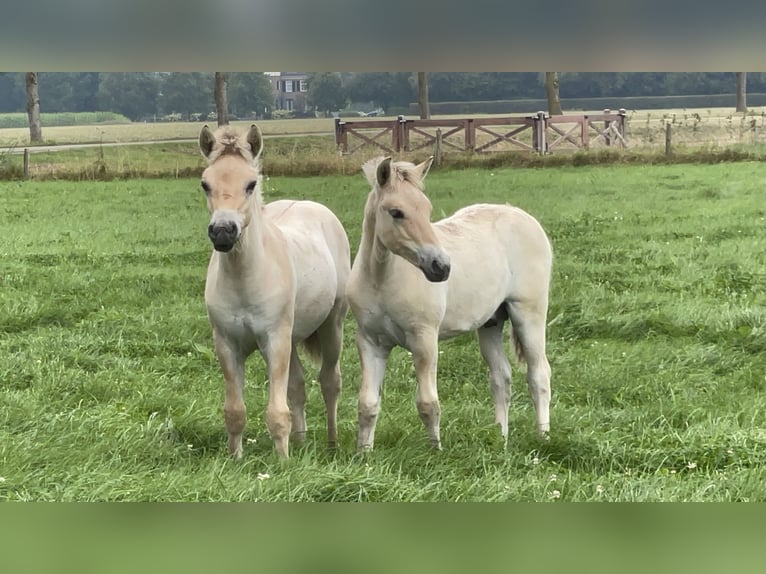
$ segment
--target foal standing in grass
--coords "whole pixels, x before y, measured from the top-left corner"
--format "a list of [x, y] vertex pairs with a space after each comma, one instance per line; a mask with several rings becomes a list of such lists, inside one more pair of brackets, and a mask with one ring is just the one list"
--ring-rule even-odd
[[507, 445], [511, 371], [503, 340], [503, 325], [510, 318], [517, 355], [527, 362], [527, 383], [536, 410], [537, 428], [542, 433], [549, 431], [550, 369], [545, 352], [546, 320], [552, 260], [551, 244], [538, 221], [524, 211], [508, 205], [473, 204], [434, 224], [430, 224], [431, 204], [423, 192], [423, 181], [430, 167], [432, 158], [416, 166], [407, 162], [392, 162], [390, 157], [368, 161], [362, 168], [372, 188], [366, 203], [360, 248], [354, 261], [348, 287], [349, 302], [358, 325], [357, 342], [363, 372], [358, 405], [358, 449], [372, 449], [376, 423], [381, 405], [381, 389], [388, 357], [394, 345], [402, 346], [412, 352], [418, 383], [416, 405], [434, 447], [440, 448], [440, 410], [436, 383], [438, 340], [477, 330], [481, 353], [489, 368], [490, 385], [495, 407], [495, 417]]
[[268, 368], [269, 392], [266, 421], [278, 455], [287, 458], [289, 434], [302, 443], [306, 434], [304, 373], [296, 348], [302, 342], [312, 356], [321, 356], [320, 384], [326, 406], [328, 442], [333, 446], [337, 437], [337, 404], [341, 387], [340, 360], [344, 323], [348, 308], [345, 292], [350, 269], [350, 248], [344, 228], [332, 212], [320, 204], [308, 201], [278, 201], [263, 205], [260, 160], [262, 137], [259, 129], [254, 125], [242, 136], [231, 128], [221, 128], [214, 134], [205, 126], [199, 136], [200, 150], [209, 163], [202, 176], [202, 184], [211, 218], [207, 233], [215, 247], [209, 263], [205, 292], [206, 306], [214, 337], [215, 349], [225, 380], [224, 416], [228, 434], [228, 452], [236, 458], [242, 457], [242, 438], [247, 418], [243, 395], [246, 358], [258, 348]]

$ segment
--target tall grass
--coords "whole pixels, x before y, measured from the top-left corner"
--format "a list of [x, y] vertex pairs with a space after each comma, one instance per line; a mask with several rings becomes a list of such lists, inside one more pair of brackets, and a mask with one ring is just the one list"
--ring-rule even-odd
[[[250, 415], [242, 463], [227, 459], [222, 411], [222, 384], [203, 304], [204, 275], [210, 248], [205, 232], [207, 217], [197, 179], [92, 182], [42, 181], [5, 183], [0, 190], [5, 222], [0, 242], [0, 381], [0, 500], [423, 500], [542, 501], [763, 500], [766, 475], [766, 334], [765, 217], [760, 183], [766, 175], [763, 163], [738, 164], [432, 170], [426, 185], [437, 218], [473, 201], [512, 202], [536, 215], [551, 235], [555, 256], [547, 346], [554, 375], [551, 440], [538, 440], [522, 368], [514, 368], [510, 440], [506, 451], [494, 423], [486, 372], [473, 335], [441, 344], [439, 375], [444, 452], [432, 452], [414, 406], [414, 374], [409, 354], [398, 349], [389, 361], [375, 451], [365, 458], [354, 454], [359, 367], [352, 319], [347, 320], [342, 368], [344, 377], [337, 452], [326, 452], [322, 401], [314, 368], [307, 368], [309, 440], [286, 464], [276, 460], [263, 419], [267, 390], [264, 363], [254, 356], [248, 363], [246, 397]], [[345, 225], [356, 250], [367, 185], [359, 175], [314, 178], [268, 177], [266, 198], [310, 198], [329, 204]]]

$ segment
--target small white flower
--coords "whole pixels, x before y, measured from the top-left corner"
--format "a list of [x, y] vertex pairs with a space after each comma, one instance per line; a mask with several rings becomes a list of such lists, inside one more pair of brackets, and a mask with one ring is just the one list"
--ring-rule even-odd
[[734, 454], [733, 449], [728, 449], [727, 452], [727, 454], [732, 455]]
[[252, 444], [256, 443], [256, 439], [254, 438], [247, 438], [246, 441], [248, 444]]
[[669, 472], [671, 475], [676, 474], [676, 470], [675, 469], [671, 469]]
[[538, 457], [534, 457], [531, 462], [532, 462], [533, 465], [539, 465], [540, 461]]
[[193, 444], [188, 444], [186, 445], [188, 450], [193, 450], [194, 447]]
[[695, 462], [690, 462], [687, 464], [687, 468], [690, 469], [694, 469], [697, 467], [697, 463]]
[[192, 357], [192, 353], [191, 352], [187, 352], [187, 357]]
[[257, 475], [257, 479], [261, 481], [265, 480], [270, 478], [270, 475], [267, 473], [258, 473]]
[[555, 482], [557, 479], [557, 475], [555, 474], [551, 474], [550, 479], [549, 477], [549, 482]]
[[561, 494], [559, 490], [554, 490], [549, 493], [549, 498], [553, 499], [557, 499], [560, 498]]
[[596, 493], [599, 494], [603, 494], [604, 490], [604, 489], [603, 485], [600, 484], [596, 486]]

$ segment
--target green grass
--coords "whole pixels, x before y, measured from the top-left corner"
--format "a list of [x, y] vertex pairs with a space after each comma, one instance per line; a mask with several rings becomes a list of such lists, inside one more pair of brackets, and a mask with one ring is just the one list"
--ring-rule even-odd
[[[442, 344], [439, 367], [443, 452], [431, 451], [414, 406], [414, 371], [406, 351], [396, 350], [389, 363], [375, 451], [362, 458], [354, 453], [359, 369], [351, 317], [346, 326], [338, 452], [326, 452], [323, 409], [314, 366], [308, 369], [308, 443], [283, 464], [274, 455], [263, 418], [268, 388], [262, 359], [249, 359], [246, 399], [250, 414], [243, 462], [227, 458], [222, 411], [223, 387], [202, 300], [209, 245], [205, 232], [207, 216], [196, 179], [142, 179], [106, 182], [33, 181], [3, 183], [0, 193], [4, 230], [0, 244], [0, 500], [80, 500], [549, 501], [766, 500], [766, 310], [764, 163], [742, 162], [737, 164], [433, 170], [426, 184], [438, 218], [474, 201], [509, 201], [535, 214], [550, 233], [555, 253], [548, 347], [553, 374], [552, 432], [548, 441], [538, 439], [521, 368], [514, 368], [510, 439], [506, 452], [495, 425], [486, 372], [472, 334]], [[267, 198], [312, 198], [328, 204], [343, 220], [355, 251], [367, 188], [360, 175], [314, 178], [271, 177], [266, 183]]]

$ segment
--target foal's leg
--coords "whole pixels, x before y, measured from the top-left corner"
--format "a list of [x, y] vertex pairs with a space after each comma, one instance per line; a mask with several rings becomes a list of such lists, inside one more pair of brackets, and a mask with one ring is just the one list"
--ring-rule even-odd
[[338, 301], [328, 317], [320, 327], [318, 333], [320, 341], [322, 361], [319, 377], [323, 398], [326, 406], [328, 446], [333, 447], [337, 444], [337, 407], [342, 385], [340, 365], [340, 359], [343, 342], [343, 325], [349, 307], [344, 298]]
[[416, 402], [418, 412], [429, 436], [432, 446], [437, 449], [441, 450], [440, 431], [440, 408], [438, 396], [436, 375], [437, 371], [438, 347], [438, 332], [421, 333], [412, 347], [412, 351], [418, 384]]
[[224, 338], [214, 332], [215, 351], [224, 375], [225, 383], [224, 417], [228, 435], [228, 454], [237, 459], [242, 458], [242, 438], [246, 422], [246, 409], [243, 398], [244, 382], [244, 371], [245, 358], [227, 344]]
[[305, 379], [304, 370], [299, 357], [296, 347], [293, 345], [291, 352], [288, 383], [287, 394], [292, 420], [291, 430], [293, 439], [299, 444], [305, 443], [306, 431], [305, 404], [306, 400]]
[[518, 337], [527, 365], [527, 371], [526, 378], [530, 394], [535, 407], [538, 431], [542, 434], [547, 433], [550, 429], [550, 421], [549, 410], [551, 395], [551, 370], [546, 355], [546, 301], [531, 303], [515, 302], [509, 303], [509, 310], [514, 333]]
[[369, 341], [361, 332], [357, 331], [356, 341], [360, 359], [362, 377], [359, 394], [358, 405], [358, 428], [357, 447], [358, 451], [373, 450], [375, 429], [381, 405], [380, 395], [387, 362], [391, 349], [378, 347]]
[[288, 443], [291, 426], [291, 415], [287, 400], [289, 369], [291, 360], [292, 344], [291, 338], [292, 330], [291, 322], [272, 329], [267, 336], [264, 344], [260, 346], [268, 367], [269, 377], [269, 397], [266, 412], [266, 420], [277, 454], [284, 459], [288, 457]]
[[503, 338], [503, 327], [505, 323], [501, 322], [492, 326], [478, 329], [479, 344], [482, 356], [489, 368], [489, 381], [495, 407], [495, 422], [500, 425], [504, 443], [507, 447], [508, 431], [508, 417], [511, 398], [511, 366], [505, 348]]

